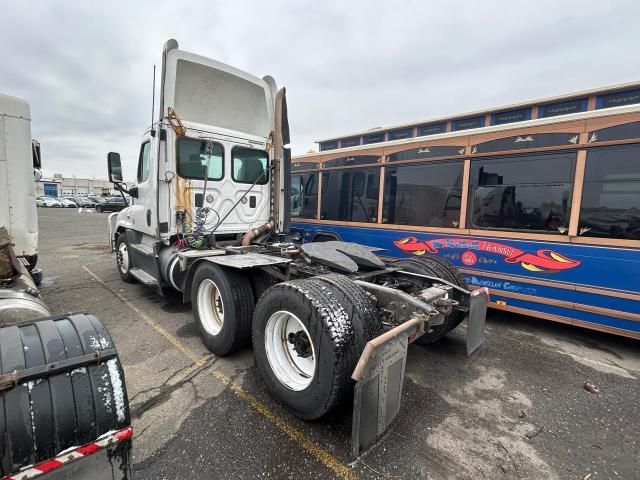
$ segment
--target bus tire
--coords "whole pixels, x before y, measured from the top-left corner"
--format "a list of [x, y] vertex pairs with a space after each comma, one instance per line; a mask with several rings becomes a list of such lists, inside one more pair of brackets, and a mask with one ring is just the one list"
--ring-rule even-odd
[[257, 302], [265, 291], [272, 286], [278, 283], [278, 279], [272, 275], [269, 274], [263, 270], [259, 269], [249, 270], [249, 278], [254, 296], [255, 301]]
[[253, 325], [253, 343], [257, 366], [268, 390], [271, 394], [300, 418], [307, 420], [317, 419], [327, 414], [352, 393], [351, 375], [358, 359], [351, 320], [344, 308], [334, 300], [339, 291], [332, 285], [311, 279], [304, 279], [280, 283], [268, 289], [259, 300], [255, 310]]
[[198, 327], [202, 341], [209, 351], [218, 356], [224, 356], [235, 352], [247, 344], [250, 338], [252, 314], [255, 301], [249, 280], [243, 273], [208, 262], [203, 262], [194, 273], [191, 289], [191, 297], [194, 320]]
[[[433, 255], [425, 255], [420, 257], [401, 260], [394, 263], [393, 266], [400, 266], [407, 271], [440, 278], [468, 291], [468, 286], [465, 279], [457, 270], [455, 266], [443, 258]], [[441, 325], [433, 327], [431, 332], [425, 334], [418, 338], [415, 343], [424, 345], [428, 345], [437, 341], [444, 335], [458, 326], [464, 318], [464, 312], [454, 310], [450, 315], [445, 318], [445, 322]]]
[[347, 277], [340, 274], [332, 273], [330, 274], [313, 277], [309, 280], [315, 280], [334, 287], [331, 293], [335, 295], [338, 301], [348, 314], [353, 326], [357, 351], [357, 354], [360, 355], [369, 341], [383, 333], [383, 327], [376, 310], [376, 302], [367, 292]]
[[116, 260], [118, 271], [122, 280], [125, 282], [130, 283], [134, 282], [134, 277], [130, 274], [131, 266], [131, 257], [129, 251], [129, 247], [124, 232], [118, 236], [116, 243]]

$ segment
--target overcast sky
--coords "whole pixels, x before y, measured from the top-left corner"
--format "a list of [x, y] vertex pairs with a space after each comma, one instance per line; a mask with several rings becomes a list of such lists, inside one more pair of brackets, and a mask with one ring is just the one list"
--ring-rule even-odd
[[270, 74], [287, 89], [294, 155], [316, 147], [315, 139], [376, 127], [420, 120], [640, 79], [640, 2], [636, 1], [440, 1], [290, 1], [213, 1], [163, 2], [12, 1], [0, 0], [0, 92], [28, 99], [32, 110], [33, 134], [42, 144], [45, 176], [60, 172], [66, 176], [106, 178], [106, 152], [117, 151], [122, 155], [126, 178], [133, 178], [141, 133], [150, 124], [153, 64], [160, 66], [163, 43], [170, 38], [177, 39], [182, 49], [219, 60], [260, 76]]

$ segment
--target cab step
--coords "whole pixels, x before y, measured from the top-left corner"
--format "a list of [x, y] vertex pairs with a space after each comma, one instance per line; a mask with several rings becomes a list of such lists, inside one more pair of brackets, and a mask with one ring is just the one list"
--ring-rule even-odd
[[143, 284], [154, 289], [160, 289], [160, 284], [158, 280], [143, 270], [138, 268], [131, 268], [130, 271], [131, 275], [135, 277], [139, 281]]

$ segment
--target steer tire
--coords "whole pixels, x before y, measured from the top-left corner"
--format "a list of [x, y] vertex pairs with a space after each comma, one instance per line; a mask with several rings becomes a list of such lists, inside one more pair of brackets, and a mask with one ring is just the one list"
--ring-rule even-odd
[[[468, 290], [468, 285], [462, 274], [458, 272], [455, 266], [443, 258], [433, 255], [426, 255], [415, 258], [405, 259], [395, 262], [392, 266], [400, 266], [408, 272], [417, 273], [440, 278], [461, 288]], [[461, 311], [455, 310], [445, 318], [445, 322], [441, 325], [434, 326], [430, 332], [423, 335], [417, 339], [415, 343], [426, 345], [432, 344], [437, 341], [447, 333], [457, 327], [464, 319], [465, 314]]]
[[204, 345], [214, 354], [220, 356], [228, 355], [247, 345], [250, 339], [252, 314], [255, 301], [250, 282], [246, 275], [235, 270], [230, 269], [208, 262], [203, 262], [196, 270], [193, 277], [191, 291], [192, 311]]
[[[121, 233], [118, 237], [116, 243], [116, 262], [119, 274], [122, 280], [128, 283], [133, 283], [136, 279], [130, 274], [131, 266], [131, 256], [129, 252], [129, 246], [124, 233]], [[122, 257], [124, 257], [126, 254], [126, 263]]]
[[101, 213], [103, 212], [103, 207], [99, 205], [95, 207], [96, 211], [96, 212]]
[[[253, 325], [253, 344], [257, 366], [268, 390], [276, 398], [300, 418], [307, 420], [317, 419], [327, 414], [351, 394], [353, 383], [350, 377], [360, 354], [356, 351], [354, 330], [348, 313], [336, 300], [339, 290], [330, 284], [311, 279], [304, 279], [280, 283], [269, 288], [261, 297], [255, 309]], [[300, 360], [300, 355], [293, 351], [283, 331], [296, 331], [308, 340], [308, 348], [313, 347], [311, 373], [305, 376], [298, 373], [292, 359]], [[287, 319], [284, 330], [269, 330], [270, 326], [279, 324], [276, 320], [279, 316]], [[285, 327], [292, 325], [297, 328], [289, 330]], [[309, 335], [304, 335], [303, 326]], [[278, 357], [277, 352], [285, 352]]]
[[323, 284], [331, 285], [333, 288], [331, 292], [348, 314], [354, 329], [355, 339], [358, 355], [362, 353], [367, 342], [383, 333], [383, 327], [376, 310], [376, 303], [374, 298], [358, 285], [344, 275], [332, 273], [330, 274], [313, 277], [309, 280], [314, 280]]

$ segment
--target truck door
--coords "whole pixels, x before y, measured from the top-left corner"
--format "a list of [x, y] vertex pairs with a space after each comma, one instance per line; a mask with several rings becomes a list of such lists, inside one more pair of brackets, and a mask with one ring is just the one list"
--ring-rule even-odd
[[149, 135], [145, 135], [142, 142], [139, 154], [136, 178], [138, 191], [137, 198], [132, 198], [132, 207], [130, 211], [130, 218], [132, 229], [151, 235], [157, 236], [156, 192], [157, 187], [156, 174], [157, 161], [155, 161], [157, 149], [154, 146], [154, 138]]

